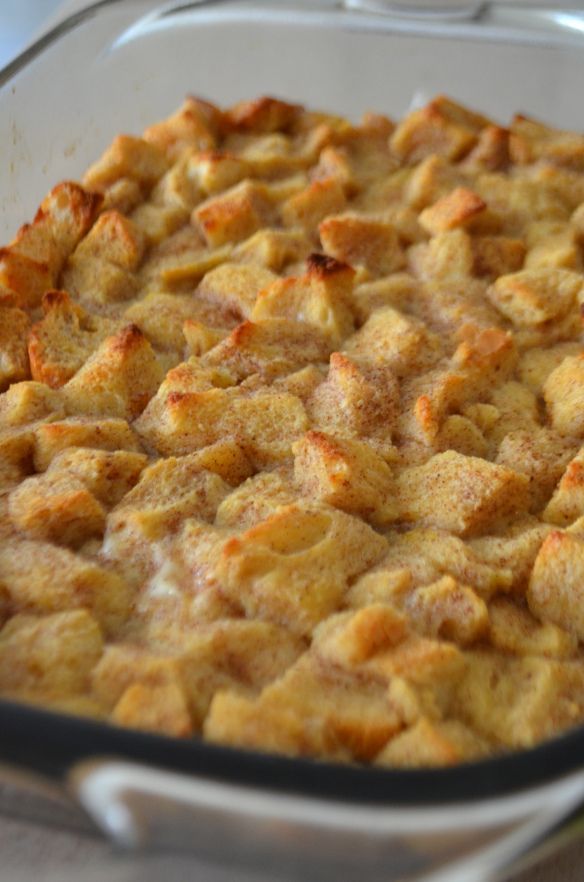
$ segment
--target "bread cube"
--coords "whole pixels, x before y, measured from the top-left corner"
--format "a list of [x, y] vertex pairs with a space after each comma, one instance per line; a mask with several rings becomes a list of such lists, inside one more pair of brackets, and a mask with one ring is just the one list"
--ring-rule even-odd
[[439, 96], [424, 107], [409, 114], [398, 124], [390, 140], [390, 146], [397, 157], [403, 161], [414, 164], [434, 154], [450, 160], [460, 159], [474, 147], [481, 129], [490, 124], [488, 119], [472, 112], [443, 96]]
[[276, 280], [276, 276], [269, 270], [263, 267], [252, 265], [244, 265], [227, 262], [206, 273], [197, 290], [197, 297], [209, 301], [217, 310], [218, 315], [230, 320], [240, 321], [248, 317], [252, 314], [259, 292]]
[[513, 431], [506, 435], [500, 445], [496, 458], [497, 464], [502, 465], [528, 477], [530, 482], [531, 508], [533, 512], [540, 512], [545, 504], [573, 455], [574, 449], [572, 442], [552, 430], [539, 427], [535, 430]]
[[576, 456], [569, 463], [551, 499], [543, 512], [543, 519], [549, 523], [561, 526], [568, 526], [584, 514], [584, 448], [582, 448]]
[[185, 737], [192, 735], [193, 729], [185, 697], [180, 687], [175, 682], [152, 686], [136, 683], [129, 687], [123, 694], [111, 713], [111, 722], [125, 727], [177, 737]]
[[489, 298], [499, 311], [515, 325], [520, 327], [537, 325], [552, 319], [559, 319], [576, 308], [578, 297], [582, 293], [583, 284], [581, 276], [568, 270], [541, 268], [529, 269], [509, 275], [500, 277], [488, 291]]
[[538, 348], [522, 353], [519, 363], [519, 377], [522, 383], [526, 386], [536, 395], [541, 396], [544, 384], [554, 369], [559, 366], [566, 357], [579, 355], [582, 351], [582, 345], [579, 341], [561, 343], [545, 348]]
[[580, 438], [584, 433], [584, 354], [576, 356], [570, 356], [564, 359], [561, 363], [548, 377], [543, 386], [543, 393], [547, 408], [553, 427], [561, 434]]
[[580, 663], [533, 657], [516, 658], [486, 651], [467, 653], [467, 670], [459, 688], [456, 705], [460, 717], [481, 734], [509, 747], [526, 748], [554, 735], [581, 721], [584, 716], [583, 688], [584, 684], [584, 672]]
[[325, 252], [340, 261], [355, 267], [364, 267], [372, 276], [380, 276], [390, 274], [404, 267], [405, 259], [396, 230], [389, 224], [382, 221], [353, 214], [345, 214], [327, 218], [319, 226], [320, 239]]
[[0, 430], [0, 496], [20, 482], [31, 471], [32, 459], [32, 453], [34, 445], [34, 434], [30, 429], [18, 427]]
[[15, 526], [29, 537], [65, 545], [78, 546], [91, 537], [103, 535], [105, 527], [105, 512], [102, 506], [85, 485], [76, 477], [64, 474], [47, 474], [26, 479], [11, 493], [8, 502], [10, 516]]
[[151, 188], [167, 170], [169, 164], [163, 152], [156, 146], [141, 138], [125, 135], [118, 135], [104, 153], [101, 158], [94, 163], [85, 174], [83, 182], [87, 188], [101, 192], [121, 178], [127, 177], [137, 182], [144, 191]]
[[194, 209], [192, 219], [199, 227], [209, 247], [216, 247], [229, 243], [239, 242], [249, 237], [260, 228], [270, 224], [273, 212], [272, 204], [265, 185], [251, 180], [244, 181], [218, 195], [210, 198]]
[[331, 667], [323, 668], [322, 662], [306, 654], [279, 680], [265, 690], [259, 699], [253, 700], [228, 691], [216, 693], [204, 725], [204, 735], [211, 741], [259, 750], [274, 751], [294, 756], [307, 754], [343, 760], [351, 759], [370, 760], [403, 725], [400, 714], [392, 707], [382, 684], [345, 674]]
[[458, 720], [436, 721], [422, 717], [411, 726], [391, 739], [375, 759], [375, 765], [396, 768], [421, 768], [450, 766], [479, 759], [488, 754], [491, 749], [490, 743]]
[[133, 592], [118, 575], [76, 555], [69, 550], [45, 543], [14, 538], [0, 544], [0, 581], [8, 591], [13, 609], [20, 611], [42, 614], [83, 608], [90, 610], [108, 635], [114, 635], [119, 627], [125, 623], [133, 602]]
[[252, 173], [251, 164], [241, 157], [224, 152], [204, 152], [191, 154], [188, 160], [188, 173], [191, 180], [196, 184], [203, 194], [208, 196], [217, 194], [239, 183], [249, 177], [253, 177]]
[[528, 588], [527, 597], [530, 609], [535, 616], [544, 622], [550, 622], [575, 634], [581, 640], [584, 634], [584, 615], [582, 599], [584, 592], [584, 540], [575, 535], [554, 531], [549, 534], [543, 543], [535, 561]]
[[258, 264], [274, 272], [281, 272], [287, 264], [301, 261], [306, 259], [312, 250], [312, 244], [302, 231], [270, 229], [261, 229], [236, 247], [233, 255], [239, 262], [244, 263]]
[[423, 465], [406, 469], [397, 476], [397, 493], [399, 518], [407, 523], [418, 522], [444, 529], [458, 535], [466, 535], [484, 532], [500, 521], [527, 509], [529, 502], [529, 483], [527, 478], [511, 470], [478, 458], [465, 456], [452, 450], [434, 456]]
[[381, 366], [370, 367], [362, 366], [341, 353], [332, 353], [330, 360], [329, 374], [326, 381], [317, 386], [307, 402], [307, 410], [313, 427], [342, 438], [366, 438], [382, 456], [392, 456], [391, 433], [396, 421], [399, 393], [397, 380], [392, 369]]
[[549, 622], [542, 624], [522, 605], [510, 598], [498, 597], [492, 600], [489, 606], [489, 640], [492, 645], [503, 652], [523, 656], [540, 656], [552, 658], [569, 658], [577, 653], [578, 641], [575, 635]]
[[463, 229], [459, 228], [436, 234], [428, 244], [423, 243], [411, 246], [408, 252], [408, 264], [411, 272], [417, 277], [424, 280], [454, 281], [458, 279], [472, 276], [474, 271], [474, 258], [472, 240], [469, 234]]
[[474, 643], [486, 635], [489, 625], [489, 613], [484, 600], [469, 586], [460, 583], [450, 576], [445, 576], [430, 585], [418, 588], [408, 599], [405, 605], [408, 614], [412, 619], [416, 628], [426, 635], [449, 640], [464, 646]]
[[57, 455], [71, 447], [92, 448], [109, 451], [127, 450], [140, 452], [141, 448], [138, 438], [132, 431], [125, 420], [104, 418], [100, 420], [81, 417], [73, 417], [65, 420], [42, 423], [34, 428], [34, 466], [39, 471], [44, 471]]
[[316, 431], [311, 431], [293, 445], [295, 478], [303, 493], [307, 498], [319, 500], [348, 512], [358, 514], [376, 524], [382, 524], [394, 520], [397, 514], [394, 499], [394, 487], [392, 473], [387, 463], [364, 443], [356, 440], [342, 439]]
[[232, 489], [218, 475], [202, 469], [196, 456], [172, 457], [156, 462], [144, 470], [136, 486], [125, 495], [108, 519], [108, 534], [128, 530], [141, 533], [147, 541], [155, 541], [170, 532], [176, 532], [185, 518], [194, 517], [200, 520], [213, 521], [219, 505]]
[[225, 125], [229, 128], [246, 132], [265, 133], [288, 130], [297, 122], [304, 109], [300, 106], [291, 104], [266, 95], [251, 101], [243, 101], [233, 106], [225, 112]]
[[353, 317], [349, 305], [354, 273], [351, 268], [334, 260], [318, 255], [314, 255], [307, 261], [307, 271], [303, 276], [278, 279], [260, 292], [251, 314], [252, 321], [273, 318], [282, 318], [297, 322], [301, 321], [313, 326], [322, 333], [329, 336], [335, 345], [351, 334], [354, 328]]
[[100, 658], [103, 648], [103, 642], [99, 626], [93, 617], [84, 609], [56, 613], [42, 617], [23, 615], [12, 618], [0, 633], [0, 688], [6, 693], [37, 697], [43, 699], [70, 696], [86, 692], [89, 685], [91, 671]]
[[14, 297], [16, 306], [24, 310], [33, 309], [38, 306], [44, 293], [54, 285], [54, 276], [47, 263], [42, 263], [32, 259], [9, 248], [0, 248], [0, 285], [11, 292]]
[[171, 160], [177, 160], [181, 153], [187, 149], [210, 150], [215, 147], [219, 128], [222, 122], [222, 113], [213, 105], [208, 102], [189, 96], [176, 113], [166, 119], [147, 128], [143, 136], [145, 141], [152, 144], [165, 154]]
[[227, 542], [217, 566], [217, 574], [226, 596], [242, 606], [246, 615], [286, 626], [295, 633], [309, 634], [316, 624], [332, 612], [340, 603], [349, 578], [360, 573], [381, 557], [387, 541], [359, 520], [339, 511], [299, 503], [278, 509], [268, 518]]
[[146, 338], [135, 325], [128, 325], [117, 334], [106, 338], [84, 365], [62, 389], [68, 412], [75, 414], [132, 419], [139, 415], [157, 390], [163, 378], [163, 370]]
[[236, 327], [232, 332], [205, 355], [204, 360], [206, 364], [225, 367], [235, 377], [241, 380], [256, 373], [268, 382], [277, 377], [287, 375], [304, 366], [319, 362], [326, 363], [332, 347], [330, 339], [317, 329], [305, 323], [276, 318], [260, 320], [255, 322], [246, 321]]
[[0, 305], [0, 391], [4, 391], [12, 383], [27, 379], [30, 375], [30, 371], [26, 341], [30, 325], [29, 320], [25, 312], [15, 307], [5, 306]]
[[383, 364], [393, 369], [398, 377], [415, 370], [418, 372], [426, 367], [430, 367], [441, 356], [441, 344], [437, 337], [428, 331], [424, 323], [404, 314], [390, 306], [384, 306], [374, 311], [362, 327], [345, 342], [344, 351], [350, 357], [376, 364]]
[[303, 190], [292, 196], [282, 205], [281, 212], [282, 220], [285, 227], [299, 227], [308, 235], [316, 232], [319, 224], [324, 218], [342, 211], [346, 204], [346, 197], [342, 186], [335, 178], [330, 178], [323, 180], [316, 180]]
[[200, 313], [198, 305], [192, 297], [164, 293], [151, 292], [142, 299], [132, 304], [124, 313], [124, 320], [138, 327], [138, 328], [156, 349], [176, 352], [182, 355], [186, 340], [183, 330], [186, 321], [196, 319]]
[[299, 493], [289, 469], [284, 466], [265, 472], [261, 472], [249, 478], [225, 498], [218, 508], [215, 522], [219, 527], [243, 530], [265, 520], [280, 508], [293, 504], [297, 501]]
[[43, 383], [32, 381], [25, 381], [12, 384], [7, 391], [0, 395], [0, 424], [1, 428], [20, 426], [45, 419], [57, 419], [64, 416], [64, 403], [61, 395], [56, 391], [51, 389]]
[[120, 326], [117, 321], [89, 313], [71, 301], [65, 291], [49, 291], [44, 295], [42, 303], [45, 316], [42, 320], [33, 325], [28, 339], [28, 351], [33, 379], [43, 382], [55, 389], [61, 387], [74, 375], [106, 337], [114, 333]]
[[424, 209], [419, 216], [419, 223], [431, 236], [465, 226], [485, 210], [486, 204], [478, 194], [464, 187], [457, 187], [449, 193], [430, 206]]
[[137, 482], [149, 459], [144, 454], [123, 450], [110, 451], [71, 447], [58, 454], [51, 462], [47, 471], [47, 475], [72, 477], [78, 479], [103, 505], [110, 507], [118, 503], [131, 489]]

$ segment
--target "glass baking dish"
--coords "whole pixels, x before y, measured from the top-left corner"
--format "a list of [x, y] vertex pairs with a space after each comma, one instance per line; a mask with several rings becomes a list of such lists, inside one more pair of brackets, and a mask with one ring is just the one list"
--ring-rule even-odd
[[[357, 118], [367, 108], [399, 117], [412, 105], [443, 92], [505, 123], [516, 110], [569, 128], [584, 128], [584, 111], [578, 85], [584, 82], [584, 11], [511, 4], [473, 4], [468, 16], [425, 14], [403, 2], [396, 17], [381, 0], [300, 2], [221, 0], [161, 3], [151, 0], [103, 0], [65, 19], [0, 74], [0, 132], [3, 148], [0, 213], [0, 240], [8, 241], [20, 224], [31, 217], [45, 192], [59, 179], [78, 177], [119, 131], [136, 132], [170, 113], [189, 92], [223, 104], [267, 93]], [[577, 730], [534, 750], [449, 770], [386, 771], [272, 757], [117, 729], [1, 701], [0, 706], [0, 759], [64, 782], [102, 829], [120, 844], [187, 847], [250, 867], [270, 859], [271, 876], [326, 879], [343, 872], [368, 879], [487, 882], [574, 816], [584, 797], [584, 732]]]

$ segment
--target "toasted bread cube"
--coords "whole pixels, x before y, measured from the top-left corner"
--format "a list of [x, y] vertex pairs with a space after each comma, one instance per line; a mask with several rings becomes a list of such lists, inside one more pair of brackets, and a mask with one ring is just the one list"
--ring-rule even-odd
[[166, 119], [147, 128], [144, 133], [144, 140], [163, 151], [170, 160], [176, 160], [186, 149], [209, 150], [215, 148], [219, 126], [222, 121], [222, 114], [214, 105], [196, 98], [188, 97], [176, 113]]
[[578, 231], [573, 225], [564, 223], [540, 221], [530, 225], [527, 229], [528, 252], [526, 258], [525, 266], [530, 269], [547, 268], [552, 268], [578, 271], [582, 271], [582, 260], [580, 248], [580, 237]]
[[294, 663], [305, 647], [304, 641], [291, 634], [285, 629], [266, 622], [237, 619], [211, 623], [200, 627], [187, 638], [179, 662], [181, 678], [188, 699], [190, 711], [197, 725], [203, 721], [215, 692], [226, 687], [253, 692], [258, 692], [281, 675]]
[[575, 535], [555, 531], [549, 534], [542, 545], [535, 561], [528, 588], [527, 597], [530, 609], [535, 616], [545, 622], [551, 622], [575, 634], [581, 641], [584, 636], [584, 616], [582, 599], [584, 592], [584, 540]]
[[192, 297], [164, 293], [151, 292], [142, 299], [132, 304], [124, 313], [124, 319], [138, 327], [151, 344], [161, 350], [169, 350], [181, 353], [185, 347], [185, 336], [183, 332], [185, 322], [196, 318], [201, 313], [198, 305]]
[[543, 388], [544, 397], [553, 427], [561, 434], [570, 436], [581, 437], [584, 433], [584, 354], [576, 356], [568, 356], [548, 377]]
[[84, 185], [90, 189], [101, 192], [121, 178], [127, 177], [134, 180], [143, 188], [147, 190], [151, 188], [167, 170], [168, 162], [162, 151], [154, 145], [140, 138], [124, 135], [118, 135], [99, 160], [94, 163], [86, 173], [83, 180]]
[[393, 648], [404, 640], [408, 634], [407, 620], [398, 610], [389, 605], [381, 604], [373, 604], [356, 611], [341, 613], [325, 621], [315, 632], [312, 647], [316, 653], [347, 669], [353, 668], [365, 662], [378, 653]]
[[105, 527], [105, 512], [101, 504], [78, 478], [63, 474], [48, 474], [27, 478], [10, 495], [8, 502], [10, 516], [15, 526], [29, 537], [54, 542], [65, 545], [78, 546], [91, 537], [103, 535]]
[[323, 668], [322, 662], [307, 653], [280, 679], [266, 689], [256, 701], [230, 692], [217, 692], [204, 725], [204, 736], [215, 742], [294, 755], [319, 755], [342, 760], [351, 759], [370, 760], [404, 724], [400, 714], [392, 705], [382, 684], [347, 674], [331, 667]]
[[240, 321], [248, 317], [252, 314], [259, 292], [276, 280], [276, 276], [269, 270], [262, 267], [251, 265], [244, 265], [227, 262], [206, 273], [197, 290], [197, 297], [207, 300], [215, 306], [219, 316], [223, 316], [227, 319]]
[[584, 685], [584, 673], [580, 663], [533, 657], [516, 658], [490, 652], [468, 652], [467, 657], [467, 669], [459, 689], [456, 705], [459, 715], [481, 734], [510, 747], [529, 747], [580, 722], [584, 715], [583, 689]]
[[114, 264], [124, 270], [135, 270], [141, 261], [144, 251], [144, 240], [139, 230], [133, 222], [116, 211], [108, 211], [101, 215], [85, 238], [81, 241], [74, 253], [75, 260], [86, 261], [98, 258]]
[[142, 202], [144, 197], [140, 185], [134, 180], [124, 176], [105, 188], [102, 194], [92, 194], [102, 199], [102, 206], [103, 211], [115, 210], [123, 214], [128, 214]]
[[485, 210], [486, 204], [478, 194], [464, 187], [457, 187], [432, 205], [423, 210], [418, 219], [420, 224], [431, 236], [465, 226]]
[[220, 440], [192, 454], [193, 459], [200, 467], [216, 474], [229, 484], [236, 487], [251, 476], [253, 470], [250, 462], [240, 445], [232, 440]]
[[419, 371], [425, 367], [429, 367], [441, 356], [441, 347], [438, 338], [427, 330], [423, 322], [404, 314], [389, 305], [375, 310], [360, 329], [346, 341], [344, 351], [351, 357], [374, 363], [381, 363], [395, 370], [396, 376], [403, 376], [413, 370]]
[[248, 177], [252, 177], [250, 163], [241, 157], [224, 152], [206, 152], [190, 155], [188, 162], [188, 170], [189, 176], [206, 196], [215, 195], [232, 187]]
[[492, 645], [503, 652], [526, 656], [541, 656], [553, 658], [568, 658], [575, 655], [578, 647], [578, 641], [575, 635], [549, 622], [541, 624], [523, 605], [519, 605], [510, 598], [499, 597], [493, 599], [489, 606], [489, 638]]
[[238, 245], [234, 252], [234, 258], [243, 263], [258, 264], [274, 272], [281, 272], [287, 264], [301, 261], [306, 259], [312, 250], [312, 244], [302, 231], [270, 229], [262, 229], [255, 233], [248, 239]]
[[277, 318], [260, 320], [255, 322], [246, 321], [239, 325], [224, 339], [205, 355], [204, 363], [226, 368], [235, 377], [242, 379], [256, 373], [268, 382], [277, 377], [289, 374], [302, 367], [317, 362], [326, 362], [332, 347], [329, 338], [306, 323]]
[[229, 243], [235, 243], [246, 239], [260, 228], [270, 224], [273, 208], [266, 186], [252, 180], [245, 180], [217, 196], [210, 198], [194, 209], [192, 219], [199, 227], [208, 245], [213, 248]]
[[17, 307], [24, 309], [34, 309], [40, 302], [44, 293], [54, 285], [54, 276], [47, 263], [38, 262], [8, 247], [9, 248], [0, 248], [0, 285], [12, 292]]
[[47, 471], [47, 475], [74, 477], [83, 483], [94, 496], [104, 505], [109, 507], [118, 503], [131, 489], [137, 482], [149, 459], [144, 454], [122, 450], [111, 451], [79, 448], [72, 447], [58, 454], [51, 462]]
[[522, 239], [496, 235], [490, 236], [474, 236], [471, 243], [474, 259], [474, 273], [479, 276], [488, 276], [493, 278], [517, 272], [522, 268], [526, 253], [526, 247]]
[[96, 258], [87, 260], [79, 258], [75, 251], [69, 259], [62, 275], [61, 282], [74, 299], [98, 308], [130, 299], [138, 295], [139, 281], [135, 273], [126, 270], [111, 262]]
[[574, 309], [583, 290], [582, 276], [567, 270], [541, 268], [524, 270], [518, 273], [500, 277], [488, 291], [488, 295], [491, 301], [501, 313], [519, 327], [538, 325], [549, 320], [561, 318]]
[[496, 462], [528, 477], [530, 482], [531, 508], [533, 512], [540, 512], [550, 496], [574, 452], [574, 446], [572, 442], [550, 429], [538, 427], [534, 429], [512, 431], [503, 438], [496, 457]]
[[136, 486], [127, 493], [108, 519], [108, 533], [119, 532], [128, 529], [137, 531], [150, 541], [163, 537], [166, 533], [178, 530], [183, 520], [189, 517], [195, 517], [199, 520], [213, 521], [219, 505], [232, 489], [218, 475], [202, 469], [196, 455], [177, 458], [171, 457], [158, 461], [144, 470]]
[[382, 555], [386, 547], [386, 540], [356, 518], [335, 510], [297, 504], [281, 508], [269, 517], [226, 543], [217, 567], [217, 573], [227, 597], [240, 604], [249, 616], [284, 625], [296, 633], [308, 634], [317, 623], [332, 612], [338, 605], [346, 588], [347, 580], [365, 570]]
[[355, 286], [352, 299], [352, 307], [359, 325], [363, 325], [375, 311], [386, 306], [391, 306], [400, 311], [406, 311], [408, 306], [417, 295], [419, 284], [412, 276], [405, 273], [393, 273], [387, 277]]
[[187, 346], [187, 354], [195, 357], [199, 357], [204, 355], [224, 339], [228, 334], [228, 330], [221, 328], [211, 327], [199, 321], [192, 319], [187, 319], [183, 325], [183, 333]]
[[5, 306], [0, 305], [0, 392], [12, 383], [27, 379], [30, 375], [29, 363], [26, 342], [30, 324], [29, 320], [25, 312], [15, 307]]
[[117, 334], [107, 338], [85, 364], [63, 388], [64, 399], [70, 413], [78, 413], [91, 416], [116, 417], [132, 419], [142, 412], [149, 400], [154, 396], [163, 378], [163, 371], [149, 343], [138, 328], [134, 325], [128, 325]]
[[260, 292], [251, 314], [252, 321], [273, 318], [283, 318], [298, 322], [303, 321], [330, 337], [336, 344], [352, 333], [354, 326], [352, 314], [348, 304], [352, 289], [354, 271], [349, 267], [330, 258], [313, 255], [308, 261], [306, 273], [302, 276], [279, 279]]
[[34, 696], [42, 699], [69, 696], [85, 692], [89, 686], [91, 670], [97, 663], [104, 647], [99, 625], [85, 609], [55, 613], [44, 617], [22, 615], [12, 618], [0, 633], [0, 688], [4, 692]]
[[543, 512], [543, 519], [547, 522], [561, 526], [567, 526], [584, 514], [584, 447], [568, 465], [551, 499]]
[[61, 395], [44, 384], [33, 381], [24, 381], [10, 386], [7, 391], [0, 395], [0, 424], [1, 428], [19, 426], [47, 418], [56, 419], [64, 415], [64, 405]]
[[136, 423], [137, 431], [163, 455], [180, 455], [193, 452], [221, 440], [232, 440], [241, 446], [253, 465], [258, 468], [274, 465], [291, 456], [291, 443], [308, 429], [308, 422], [302, 402], [295, 396], [287, 393], [267, 391], [248, 396], [226, 389], [211, 389], [203, 392], [172, 392], [163, 398], [156, 398]]
[[8, 591], [13, 608], [20, 611], [42, 614], [78, 609], [89, 609], [108, 634], [115, 634], [118, 628], [126, 621], [133, 602], [132, 591], [118, 575], [76, 555], [67, 549], [45, 543], [14, 538], [0, 544], [0, 581]]
[[439, 96], [423, 108], [413, 111], [399, 123], [390, 139], [390, 145], [395, 155], [400, 159], [414, 164], [434, 154], [450, 160], [458, 160], [474, 147], [481, 129], [490, 124], [489, 120], [469, 111], [447, 98]]
[[519, 364], [519, 377], [522, 383], [526, 386], [536, 395], [541, 396], [544, 384], [547, 379], [554, 369], [559, 366], [567, 356], [576, 356], [582, 352], [582, 344], [576, 341], [560, 343], [545, 349], [539, 348], [529, 350], [522, 354]]
[[472, 275], [474, 268], [474, 259], [471, 236], [464, 230], [459, 228], [436, 234], [428, 244], [423, 243], [410, 247], [408, 254], [408, 261], [411, 271], [418, 277], [425, 280], [453, 281], [461, 277], [467, 277]]
[[399, 390], [397, 380], [392, 369], [387, 369], [383, 366], [375, 367], [363, 367], [341, 353], [332, 353], [330, 360], [329, 374], [326, 380], [318, 386], [307, 401], [307, 409], [314, 427], [341, 437], [366, 438], [382, 456], [392, 452], [391, 433], [397, 414]]
[[41, 264], [46, 264], [55, 280], [67, 258], [91, 226], [101, 204], [101, 197], [97, 194], [88, 192], [74, 182], [65, 181], [53, 188], [42, 202], [32, 224], [27, 224], [22, 227], [10, 247], [12, 251], [25, 256]]
[[335, 178], [315, 181], [302, 191], [290, 197], [282, 206], [281, 213], [283, 222], [286, 227], [301, 227], [308, 235], [316, 231], [319, 223], [327, 217], [343, 210], [346, 204], [346, 197], [342, 186]]
[[225, 122], [228, 128], [257, 133], [268, 133], [280, 131], [285, 131], [293, 126], [303, 112], [303, 108], [298, 105], [293, 105], [269, 96], [263, 96], [252, 101], [242, 101], [225, 112]]
[[39, 471], [46, 470], [54, 457], [71, 447], [93, 448], [111, 451], [123, 450], [134, 451], [142, 450], [138, 439], [124, 419], [114, 419], [92, 420], [88, 418], [76, 417], [58, 421], [43, 423], [35, 427], [34, 432], [35, 439], [34, 460], [35, 468]]
[[131, 215], [131, 221], [147, 246], [154, 246], [163, 242], [188, 222], [190, 213], [190, 209], [176, 205], [156, 205], [149, 203], [142, 203], [135, 208]]
[[480, 171], [480, 170], [491, 171], [504, 170], [510, 165], [510, 132], [496, 125], [490, 124], [481, 130], [476, 145], [465, 158], [462, 164], [465, 170]]
[[422, 717], [411, 727], [393, 737], [375, 759], [376, 765], [398, 768], [443, 767], [479, 759], [490, 752], [490, 744], [462, 723], [454, 720], [444, 721], [435, 721]]
[[296, 503], [299, 493], [289, 469], [284, 466], [268, 472], [261, 472], [250, 477], [227, 497], [219, 506], [215, 522], [217, 526], [241, 530], [249, 528], [265, 520], [280, 508]]
[[32, 471], [32, 455], [34, 444], [34, 434], [30, 429], [18, 427], [0, 430], [0, 494], [4, 494], [5, 490], [10, 490]]
[[461, 535], [484, 532], [502, 519], [527, 510], [529, 498], [529, 483], [527, 477], [479, 458], [465, 456], [451, 450], [433, 456], [426, 464], [405, 469], [397, 478], [397, 485], [399, 517], [406, 522], [421, 522]]
[[405, 259], [395, 227], [381, 221], [349, 214], [330, 217], [319, 225], [320, 240], [326, 253], [338, 260], [354, 267], [364, 267], [372, 276], [380, 276], [392, 273], [404, 267]]
[[55, 389], [63, 386], [79, 369], [105, 338], [119, 329], [119, 323], [114, 320], [91, 314], [72, 302], [65, 291], [49, 291], [44, 295], [42, 303], [45, 317], [33, 326], [29, 335], [28, 348], [33, 379], [43, 382]]
[[450, 576], [445, 576], [433, 583], [417, 589], [408, 600], [405, 607], [415, 626], [427, 635], [453, 641], [464, 646], [470, 644], [484, 637], [489, 628], [489, 614], [485, 602], [470, 586], [462, 584]]
[[295, 478], [302, 491], [308, 498], [320, 500], [350, 513], [356, 513], [378, 525], [396, 519], [396, 510], [392, 472], [387, 463], [363, 442], [346, 439], [339, 439], [321, 432], [311, 431], [293, 445]]
[[178, 737], [186, 737], [192, 734], [193, 729], [184, 693], [177, 683], [169, 683], [151, 686], [136, 683], [129, 687], [123, 694], [111, 713], [111, 722], [121, 726]]

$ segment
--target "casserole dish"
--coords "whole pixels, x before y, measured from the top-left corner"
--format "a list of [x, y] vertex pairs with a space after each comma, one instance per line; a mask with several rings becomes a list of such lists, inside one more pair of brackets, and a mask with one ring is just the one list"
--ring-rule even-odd
[[[368, 105], [398, 115], [411, 100], [443, 90], [504, 120], [516, 107], [560, 125], [579, 127], [578, 109], [568, 101], [580, 74], [578, 16], [534, 11], [522, 18], [508, 8], [453, 25], [365, 14], [358, 8], [343, 11], [329, 4], [307, 5], [293, 12], [280, 4], [172, 4], [156, 10], [153, 4], [105, 2], [68, 21], [4, 72], [1, 96], [10, 175], [6, 183], [2, 222], [5, 239], [31, 210], [50, 180], [78, 174], [117, 130], [142, 127], [168, 109], [196, 81], [197, 91], [224, 102], [261, 92], [269, 70], [270, 89], [284, 97], [354, 114]], [[577, 732], [532, 752], [446, 772], [375, 772], [257, 756], [114, 730], [3, 703], [3, 758], [61, 778], [66, 772], [81, 801], [104, 828], [124, 844], [138, 844], [142, 835], [160, 844], [229, 842], [233, 855], [280, 858], [279, 865], [311, 877], [347, 871], [375, 878], [431, 878], [468, 879], [470, 865], [459, 862], [481, 848], [482, 864], [472, 864], [475, 879], [488, 878], [575, 809], [581, 799], [580, 736]], [[81, 73], [67, 88], [64, 114], [47, 114], [63, 54]], [[123, 764], [97, 765], [82, 762], [108, 754], [190, 773], [184, 778]], [[44, 748], [39, 752], [34, 734], [42, 719]], [[346, 59], [359, 58], [359, 76]], [[482, 77], [473, 84], [466, 71], [477, 71]], [[401, 75], [392, 81], [387, 59]], [[251, 47], [255, 65], [245, 62]]]

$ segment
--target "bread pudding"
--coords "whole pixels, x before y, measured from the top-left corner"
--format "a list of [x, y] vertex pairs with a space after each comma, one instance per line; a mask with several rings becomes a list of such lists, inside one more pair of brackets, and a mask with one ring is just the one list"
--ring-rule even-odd
[[58, 183], [0, 258], [0, 695], [133, 728], [295, 756], [400, 767], [450, 765], [534, 745], [584, 721], [584, 358], [584, 138], [517, 115], [507, 129], [443, 96], [397, 121], [368, 112], [360, 124], [267, 97], [223, 110], [196, 97], [139, 137], [120, 134], [79, 183]]

